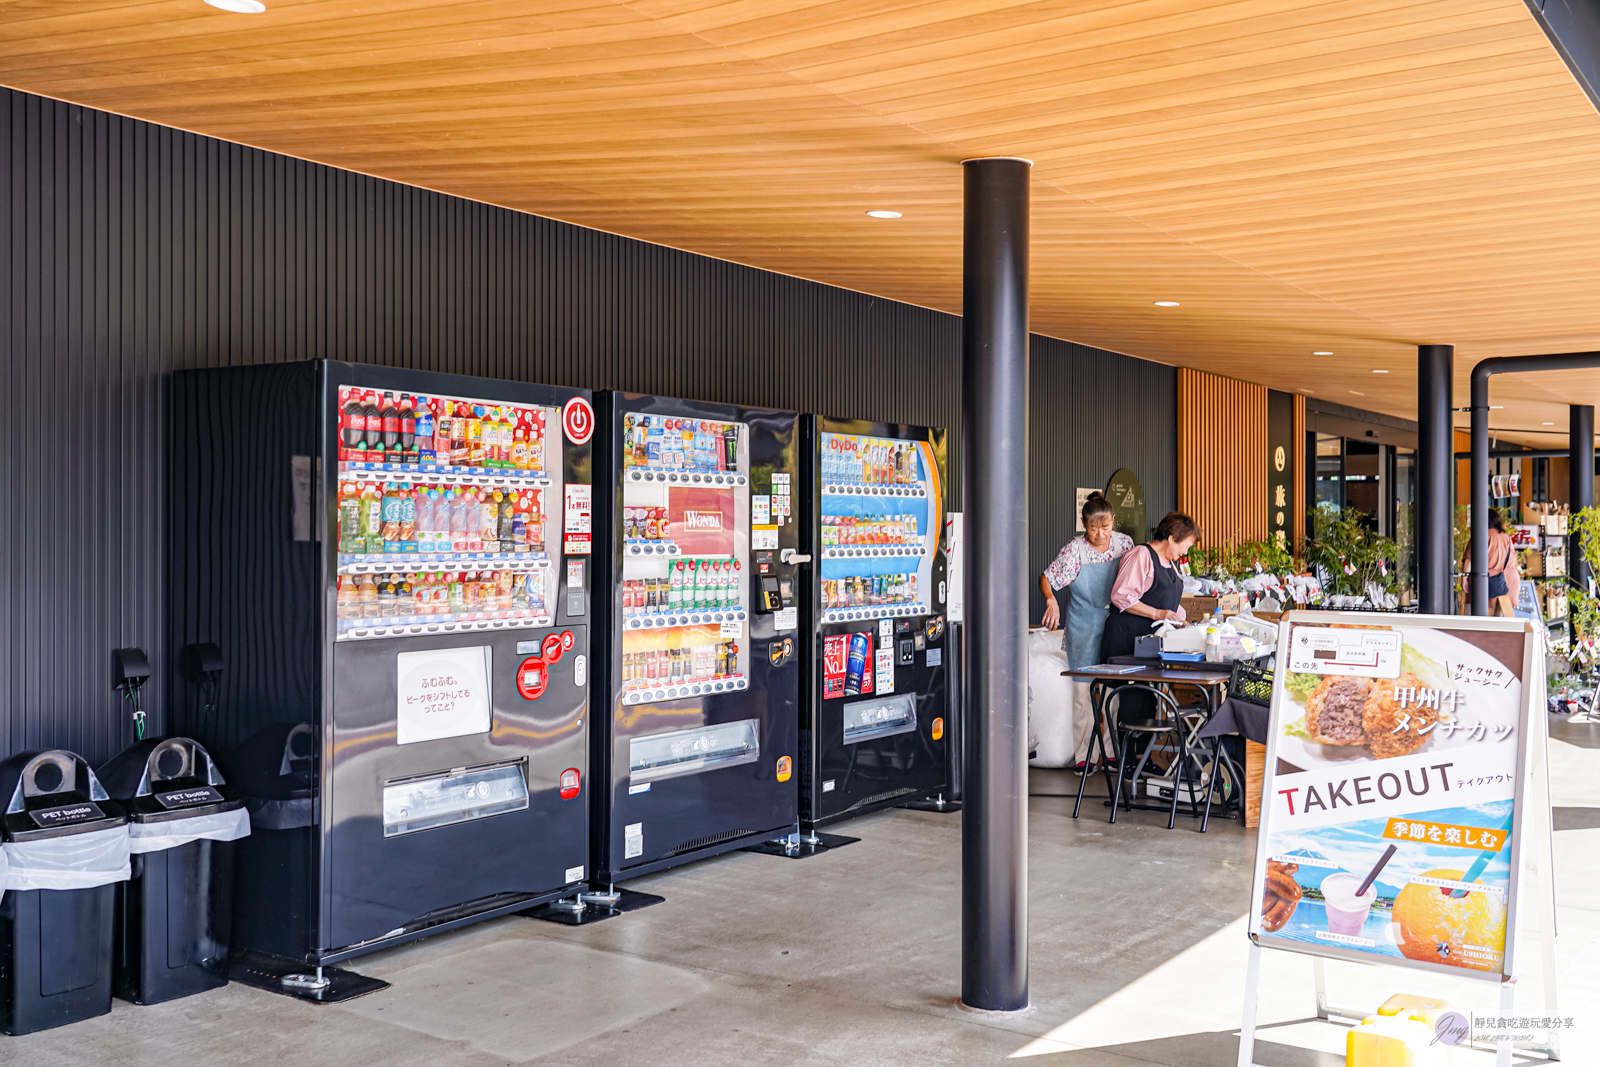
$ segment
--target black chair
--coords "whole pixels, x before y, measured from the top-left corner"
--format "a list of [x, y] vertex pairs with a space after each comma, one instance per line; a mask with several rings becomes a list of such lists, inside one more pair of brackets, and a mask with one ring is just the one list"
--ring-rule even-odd
[[[1116, 721], [1119, 755], [1116, 783], [1112, 793], [1110, 822], [1115, 824], [1119, 808], [1134, 810], [1136, 806], [1140, 778], [1159, 739], [1167, 737], [1175, 754], [1172, 766], [1172, 792], [1168, 828], [1175, 826], [1179, 796], [1189, 771], [1195, 780], [1197, 789], [1201, 788], [1199, 768], [1194, 766], [1187, 742], [1187, 727], [1184, 721], [1184, 710], [1170, 693], [1149, 683], [1131, 683], [1111, 691], [1106, 700], [1105, 713], [1107, 721]], [[1152, 719], [1124, 722], [1113, 718], [1123, 695], [1142, 691], [1151, 694], [1155, 702], [1156, 717]], [[1196, 796], [1191, 792], [1190, 804], [1194, 817], [1203, 817]], [[1129, 773], [1129, 765], [1138, 749], [1138, 762]], [[1125, 779], [1132, 795], [1124, 797]]]

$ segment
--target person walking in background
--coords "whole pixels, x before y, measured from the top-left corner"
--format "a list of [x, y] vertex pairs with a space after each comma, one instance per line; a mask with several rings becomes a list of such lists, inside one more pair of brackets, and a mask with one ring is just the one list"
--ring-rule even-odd
[[[1488, 590], [1491, 615], [1513, 616], [1520, 587], [1520, 568], [1510, 535], [1505, 530], [1504, 520], [1498, 509], [1490, 508], [1488, 512], [1487, 550]], [[1470, 578], [1471, 542], [1462, 558], [1461, 570]], [[1470, 599], [1470, 587], [1466, 591]]]

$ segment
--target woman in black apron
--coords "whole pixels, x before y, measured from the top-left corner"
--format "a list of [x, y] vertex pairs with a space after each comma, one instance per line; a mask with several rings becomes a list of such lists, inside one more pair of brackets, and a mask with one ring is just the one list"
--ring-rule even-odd
[[1121, 558], [1117, 580], [1111, 594], [1112, 610], [1105, 624], [1101, 648], [1101, 662], [1110, 662], [1112, 657], [1133, 655], [1136, 638], [1151, 633], [1159, 620], [1170, 619], [1184, 621], [1181, 605], [1184, 579], [1174, 564], [1189, 551], [1200, 531], [1192, 518], [1176, 511], [1167, 514], [1158, 525], [1151, 542], [1128, 552]]

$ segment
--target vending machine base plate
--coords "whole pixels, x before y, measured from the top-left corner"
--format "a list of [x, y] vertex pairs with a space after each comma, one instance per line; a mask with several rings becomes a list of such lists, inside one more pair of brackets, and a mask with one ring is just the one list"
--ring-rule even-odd
[[945, 800], [942, 795], [936, 797], [910, 801], [897, 806], [905, 809], [943, 813], [953, 813], [962, 811], [962, 805], [960, 801]]
[[229, 977], [233, 982], [319, 1004], [339, 1003], [390, 987], [388, 982], [336, 967], [326, 966], [320, 970], [321, 984], [317, 982], [318, 970], [306, 964], [249, 950], [235, 950], [230, 959]]
[[792, 842], [787, 838], [779, 838], [744, 847], [740, 851], [756, 853], [794, 859], [809, 858], [849, 844], [858, 842], [860, 838], [813, 832], [808, 835], [801, 835], [797, 842]]
[[571, 926], [588, 925], [660, 903], [666, 899], [662, 896], [614, 887], [614, 895], [588, 891], [576, 897], [553, 901], [517, 913], [530, 918]]

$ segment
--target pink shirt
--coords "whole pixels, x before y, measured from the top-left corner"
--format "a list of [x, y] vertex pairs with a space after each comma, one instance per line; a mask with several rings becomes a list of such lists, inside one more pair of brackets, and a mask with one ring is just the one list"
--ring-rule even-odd
[[[1520, 568], [1511, 538], [1508, 534], [1491, 528], [1488, 532], [1487, 547], [1487, 573], [1491, 576], [1503, 574], [1507, 584], [1508, 595], [1513, 605], [1516, 605], [1520, 587]], [[1463, 556], [1462, 566], [1463, 572], [1470, 567], [1471, 551], [1470, 546]]]
[[[1140, 551], [1136, 548], [1128, 551], [1121, 557], [1118, 573], [1110, 598], [1112, 606], [1125, 611], [1149, 590], [1154, 581], [1153, 551]], [[1186, 621], [1186, 613], [1181, 605], [1176, 610], [1179, 621]], [[1163, 559], [1160, 565], [1170, 569], [1172, 565]]]

